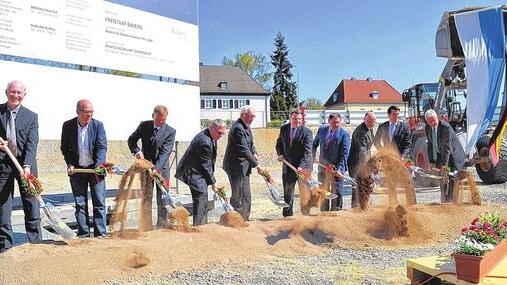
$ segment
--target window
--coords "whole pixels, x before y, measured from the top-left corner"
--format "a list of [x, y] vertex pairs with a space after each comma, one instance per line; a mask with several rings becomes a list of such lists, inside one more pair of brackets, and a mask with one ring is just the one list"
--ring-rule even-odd
[[214, 106], [213, 105], [212, 103], [213, 103], [211, 99], [205, 99], [204, 102], [204, 108], [206, 109], [210, 109]]
[[229, 109], [230, 107], [230, 101], [228, 100], [222, 100], [222, 109]]
[[227, 90], [228, 89], [228, 85], [226, 81], [222, 81], [219, 83], [219, 87], [223, 90]]
[[377, 91], [373, 91], [368, 95], [371, 95], [369, 96], [375, 100], [378, 100], [380, 96], [380, 93]]
[[238, 109], [242, 108], [243, 106], [247, 105], [247, 100], [243, 99], [239, 99], [241, 100], [238, 100]]

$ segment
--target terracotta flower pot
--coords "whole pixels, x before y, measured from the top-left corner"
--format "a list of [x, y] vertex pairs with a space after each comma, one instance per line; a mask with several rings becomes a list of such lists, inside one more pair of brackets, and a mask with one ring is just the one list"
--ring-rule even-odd
[[495, 248], [495, 249], [483, 256], [475, 256], [463, 254], [453, 254], [455, 259], [457, 278], [463, 280], [475, 283], [479, 283], [481, 279], [485, 277], [507, 254], [507, 239], [503, 239]]

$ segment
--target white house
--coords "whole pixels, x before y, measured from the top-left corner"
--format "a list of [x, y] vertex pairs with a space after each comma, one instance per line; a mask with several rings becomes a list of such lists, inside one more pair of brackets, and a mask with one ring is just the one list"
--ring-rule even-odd
[[252, 128], [265, 127], [270, 119], [270, 93], [267, 91], [250, 76], [239, 67], [227, 65], [219, 66], [214, 66], [200, 65], [200, 94], [201, 120], [206, 119], [211, 120], [219, 118], [225, 120], [235, 121], [238, 118], [240, 109], [245, 105], [250, 105], [254, 107], [256, 114], [256, 118], [252, 124]]

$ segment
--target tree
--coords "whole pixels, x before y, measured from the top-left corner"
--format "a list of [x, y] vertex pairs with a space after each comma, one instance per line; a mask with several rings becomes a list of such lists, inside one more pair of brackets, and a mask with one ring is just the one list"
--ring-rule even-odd
[[269, 63], [264, 55], [251, 51], [244, 53], [236, 53], [235, 58], [233, 59], [227, 57], [223, 57], [222, 61], [222, 65], [232, 65], [240, 67], [244, 71], [248, 74], [261, 85], [264, 89], [269, 90], [269, 82], [271, 78], [270, 68]]
[[273, 77], [273, 82], [272, 95], [270, 104], [271, 110], [271, 119], [283, 119], [287, 117], [290, 109], [297, 107], [296, 83], [292, 81], [293, 74], [291, 72], [292, 65], [288, 59], [288, 54], [289, 52], [284, 41], [285, 39], [281, 33], [278, 33], [275, 39], [275, 43], [276, 50], [271, 55], [271, 63], [275, 69]]
[[321, 100], [316, 98], [308, 98], [304, 101], [304, 105], [305, 109], [312, 110], [319, 110], [323, 109], [323, 105]]

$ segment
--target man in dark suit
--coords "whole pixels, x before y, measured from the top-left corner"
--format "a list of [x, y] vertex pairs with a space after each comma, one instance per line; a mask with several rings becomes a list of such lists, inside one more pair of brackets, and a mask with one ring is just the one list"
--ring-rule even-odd
[[[428, 141], [427, 145], [428, 149], [428, 154], [430, 165], [430, 169], [435, 168], [440, 170], [444, 170], [441, 168], [449, 167], [451, 172], [454, 171], [463, 169], [465, 164], [465, 154], [463, 148], [451, 126], [447, 122], [438, 119], [437, 113], [434, 110], [430, 109], [425, 112], [425, 117], [427, 124], [425, 128], [426, 137]], [[453, 198], [453, 193], [454, 179], [450, 178], [449, 181], [445, 181], [441, 180], [440, 184], [441, 192], [441, 202], [451, 202]]]
[[[349, 154], [350, 144], [350, 135], [346, 130], [340, 127], [341, 117], [339, 113], [334, 113], [329, 115], [328, 120], [329, 124], [326, 124], [320, 127], [313, 141], [312, 153], [314, 158], [316, 155], [317, 148], [320, 148], [319, 162], [326, 165], [330, 164], [334, 166], [339, 174], [347, 172], [347, 159]], [[344, 182], [341, 178], [334, 176], [334, 183], [331, 183], [331, 192], [337, 194], [337, 198], [332, 200], [328, 203], [323, 203], [321, 206], [321, 211], [332, 211], [341, 210], [343, 206], [343, 186]], [[321, 182], [325, 180], [326, 169], [319, 167], [318, 177]]]
[[[168, 160], [173, 149], [176, 135], [176, 130], [165, 123], [168, 113], [167, 107], [158, 104], [154, 109], [152, 116], [153, 120], [145, 121], [141, 122], [135, 131], [128, 137], [128, 145], [131, 152], [136, 158], [149, 160], [154, 164], [156, 169], [159, 170], [164, 178], [169, 179], [170, 173]], [[167, 210], [164, 205], [162, 197], [162, 192], [158, 185], [156, 186], [157, 204], [157, 228], [164, 228], [167, 224]], [[142, 150], [137, 146], [140, 139], [142, 143]]]
[[[355, 178], [366, 162], [370, 158], [371, 154], [371, 148], [373, 144], [374, 135], [373, 134], [373, 129], [376, 123], [376, 115], [372, 112], [367, 112], [364, 118], [364, 122], [357, 127], [352, 134], [352, 138], [350, 151], [349, 156], [347, 162], [349, 174], [351, 177]], [[357, 207], [357, 189], [353, 188], [352, 192], [351, 207], [353, 208]]]
[[[279, 161], [286, 160], [300, 171], [304, 170], [312, 172], [312, 162], [311, 153], [312, 133], [310, 129], [304, 126], [301, 112], [295, 108], [290, 115], [290, 123], [283, 125], [280, 129], [280, 133], [276, 145], [276, 149]], [[310, 215], [309, 201], [310, 197], [309, 189], [302, 184], [303, 182], [298, 179], [298, 175], [291, 169], [287, 165], [283, 164], [282, 169], [282, 180], [284, 191], [284, 201], [290, 206], [283, 208], [282, 213], [284, 217], [293, 216], [293, 208], [295, 184], [298, 182], [299, 195], [302, 215]]]
[[71, 186], [75, 201], [75, 214], [78, 227], [78, 231], [77, 235], [80, 237], [90, 237], [90, 228], [88, 210], [88, 186], [89, 186], [92, 199], [93, 211], [94, 237], [107, 236], [106, 221], [105, 190], [105, 178], [87, 173], [75, 173], [74, 168], [84, 168], [93, 169], [106, 162], [107, 140], [103, 124], [99, 121], [92, 118], [94, 112], [92, 103], [88, 100], [84, 99], [78, 101], [76, 107], [77, 117], [67, 121], [63, 125], [61, 139], [61, 151], [68, 167], [67, 171], [70, 178]]
[[258, 173], [262, 172], [261, 168], [258, 164], [259, 157], [255, 148], [253, 139], [253, 135], [251, 131], [250, 126], [255, 117], [255, 111], [252, 106], [247, 105], [242, 107], [240, 114], [240, 118], [233, 123], [229, 132], [227, 145], [223, 161], [223, 170], [227, 173], [231, 186], [232, 195], [230, 201], [231, 205], [237, 212], [241, 214], [246, 222], [249, 218], [251, 207], [250, 175], [252, 168], [257, 168]]
[[212, 122], [208, 128], [200, 132], [194, 137], [178, 165], [175, 176], [178, 179], [182, 181], [190, 187], [193, 201], [193, 226], [203, 225], [207, 223], [208, 202], [208, 186], [210, 185], [214, 192], [218, 191], [214, 174], [217, 151], [217, 142], [225, 133], [225, 124], [223, 120], [217, 119]]
[[400, 121], [399, 118], [400, 109], [396, 106], [391, 106], [387, 109], [389, 120], [379, 125], [376, 133], [374, 139], [374, 144], [377, 150], [381, 149], [383, 147], [388, 147], [398, 151], [402, 158], [407, 159], [410, 157], [411, 150], [412, 144], [412, 135], [408, 125]]
[[[23, 189], [21, 185], [20, 176], [37, 175], [37, 169], [36, 156], [38, 140], [38, 118], [37, 114], [22, 106], [21, 103], [26, 94], [26, 89], [24, 84], [20, 81], [15, 80], [8, 84], [6, 90], [7, 102], [0, 105], [0, 137], [5, 139], [6, 143], [0, 144], [0, 189], [0, 253], [8, 250], [12, 246], [13, 240], [13, 235], [11, 223], [12, 205], [14, 190], [14, 180], [17, 180], [19, 188]], [[42, 239], [41, 232], [39, 204], [35, 197], [26, 194], [22, 189], [20, 193], [25, 216], [25, 227], [29, 242], [34, 242]], [[8, 147], [11, 150], [23, 168], [23, 173], [18, 173], [18, 171], [4, 150]]]

